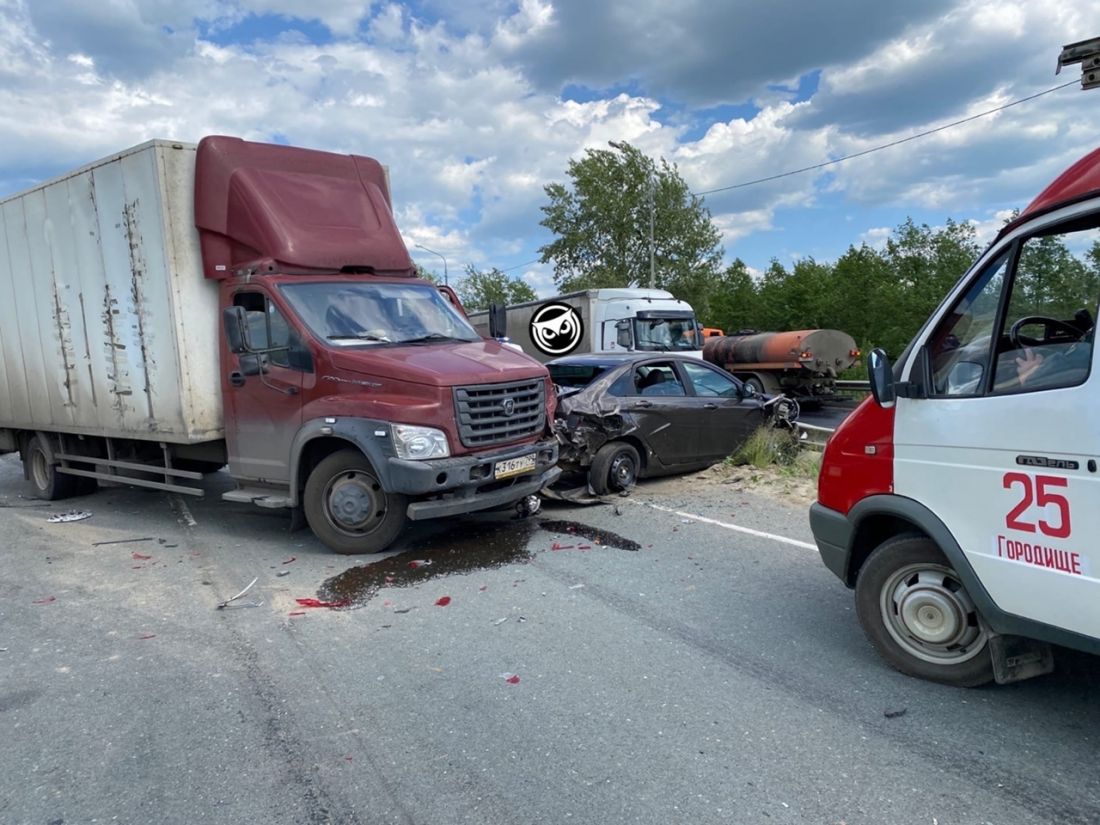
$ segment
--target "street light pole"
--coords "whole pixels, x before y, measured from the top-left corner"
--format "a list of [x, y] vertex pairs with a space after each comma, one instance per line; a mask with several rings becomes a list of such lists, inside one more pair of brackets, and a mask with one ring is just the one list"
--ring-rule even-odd
[[446, 258], [440, 253], [426, 247], [421, 244], [414, 244], [415, 247], [436, 255], [442, 259], [444, 267], [444, 271], [445, 285], [449, 286], [447, 263]]

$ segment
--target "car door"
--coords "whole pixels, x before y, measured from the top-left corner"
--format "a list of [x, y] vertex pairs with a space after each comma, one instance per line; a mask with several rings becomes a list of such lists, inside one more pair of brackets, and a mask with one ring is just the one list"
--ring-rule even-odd
[[1100, 394], [1100, 375], [1094, 365], [1093, 333], [1100, 288], [1082, 253], [1097, 244], [1100, 210], [1095, 202], [1068, 208], [1017, 230], [988, 252], [965, 283], [961, 284], [917, 342], [915, 356], [907, 361], [905, 379], [925, 385], [926, 397], [897, 399], [894, 429], [894, 492], [926, 505], [949, 529], [992, 599], [1006, 612], [1093, 637], [1100, 637], [1100, 551], [1095, 538], [1100, 528], [1100, 476], [1100, 418], [1094, 414]]
[[695, 434], [692, 420], [694, 400], [689, 397], [683, 381], [672, 359], [656, 359], [635, 363], [629, 372], [613, 385], [612, 392], [620, 397], [622, 410], [630, 414], [636, 421], [639, 435], [646, 446], [648, 455], [647, 470], [662, 468], [667, 469], [695, 462]]
[[679, 366], [686, 376], [692, 395], [694, 415], [693, 420], [696, 442], [696, 454], [700, 460], [719, 461], [731, 455], [764, 421], [761, 397], [757, 396], [742, 399], [742, 383], [724, 371], [702, 362], [681, 362]]

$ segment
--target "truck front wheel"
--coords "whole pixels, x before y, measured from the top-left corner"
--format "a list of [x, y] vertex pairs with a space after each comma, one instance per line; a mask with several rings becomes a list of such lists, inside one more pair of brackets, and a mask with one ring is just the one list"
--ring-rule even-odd
[[407, 500], [404, 495], [385, 492], [370, 462], [356, 450], [342, 450], [324, 458], [310, 474], [305, 487], [303, 504], [306, 518], [312, 530], [324, 544], [337, 553], [347, 555], [382, 552], [395, 540], [405, 525]]
[[887, 541], [877, 548], [859, 571], [855, 589], [857, 613], [861, 624], [875, 649], [892, 666], [905, 674], [960, 687], [975, 687], [993, 680], [993, 668], [989, 645], [989, 635], [974, 604], [947, 559], [931, 539], [917, 536], [902, 536]]

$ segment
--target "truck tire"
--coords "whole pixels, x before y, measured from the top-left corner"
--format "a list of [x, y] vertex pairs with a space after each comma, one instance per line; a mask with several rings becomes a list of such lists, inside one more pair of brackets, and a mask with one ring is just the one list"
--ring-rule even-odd
[[[94, 479], [84, 479], [79, 477], [57, 472], [57, 468], [49, 462], [48, 454], [38, 435], [35, 435], [27, 443], [25, 459], [28, 471], [28, 476], [34, 489], [36, 497], [50, 501], [68, 498], [78, 495], [94, 492], [97, 486]], [[81, 483], [86, 481], [92, 484]]]
[[905, 674], [958, 687], [977, 687], [993, 680], [993, 665], [988, 642], [989, 634], [975, 606], [946, 558], [932, 540], [922, 536], [901, 536], [886, 541], [873, 552], [859, 571], [855, 589], [856, 607], [860, 623], [876, 651], [893, 667]]
[[349, 449], [336, 452], [323, 459], [312, 471], [306, 483], [303, 502], [306, 519], [314, 533], [325, 545], [338, 554], [349, 555], [381, 552], [387, 548], [403, 530], [406, 520], [407, 497], [385, 491], [369, 461], [358, 451]]
[[757, 395], [762, 397], [765, 393], [764, 383], [761, 379], [755, 376], [752, 376], [745, 379], [744, 384], [752, 387]]
[[613, 441], [602, 446], [594, 456], [589, 472], [589, 478], [592, 489], [598, 496], [616, 492], [628, 491], [635, 486], [641, 465], [638, 452], [631, 444], [621, 441]]

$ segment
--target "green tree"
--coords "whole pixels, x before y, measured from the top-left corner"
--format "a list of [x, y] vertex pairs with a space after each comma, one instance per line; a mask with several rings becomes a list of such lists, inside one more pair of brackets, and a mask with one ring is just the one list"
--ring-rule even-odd
[[529, 284], [511, 277], [495, 267], [481, 272], [469, 264], [465, 270], [465, 274], [454, 287], [467, 311], [474, 311], [488, 309], [492, 303], [502, 303], [508, 305], [536, 300], [538, 296]]
[[570, 161], [567, 172], [571, 184], [553, 183], [544, 187], [550, 202], [541, 208], [545, 216], [541, 223], [557, 237], [540, 249], [542, 263], [553, 263], [555, 283], [563, 290], [650, 285], [650, 228], [652, 220], [654, 287], [666, 289], [692, 304], [698, 313], [707, 318], [723, 252], [719, 235], [701, 198], [692, 194], [674, 166], [662, 158], [659, 164], [628, 143], [611, 143], [611, 149], [588, 149], [582, 159]]
[[705, 326], [717, 327], [730, 334], [742, 329], [755, 327], [759, 323], [758, 316], [760, 311], [756, 284], [744, 262], [736, 258], [718, 278], [713, 295], [709, 303], [709, 314], [696, 313]]

